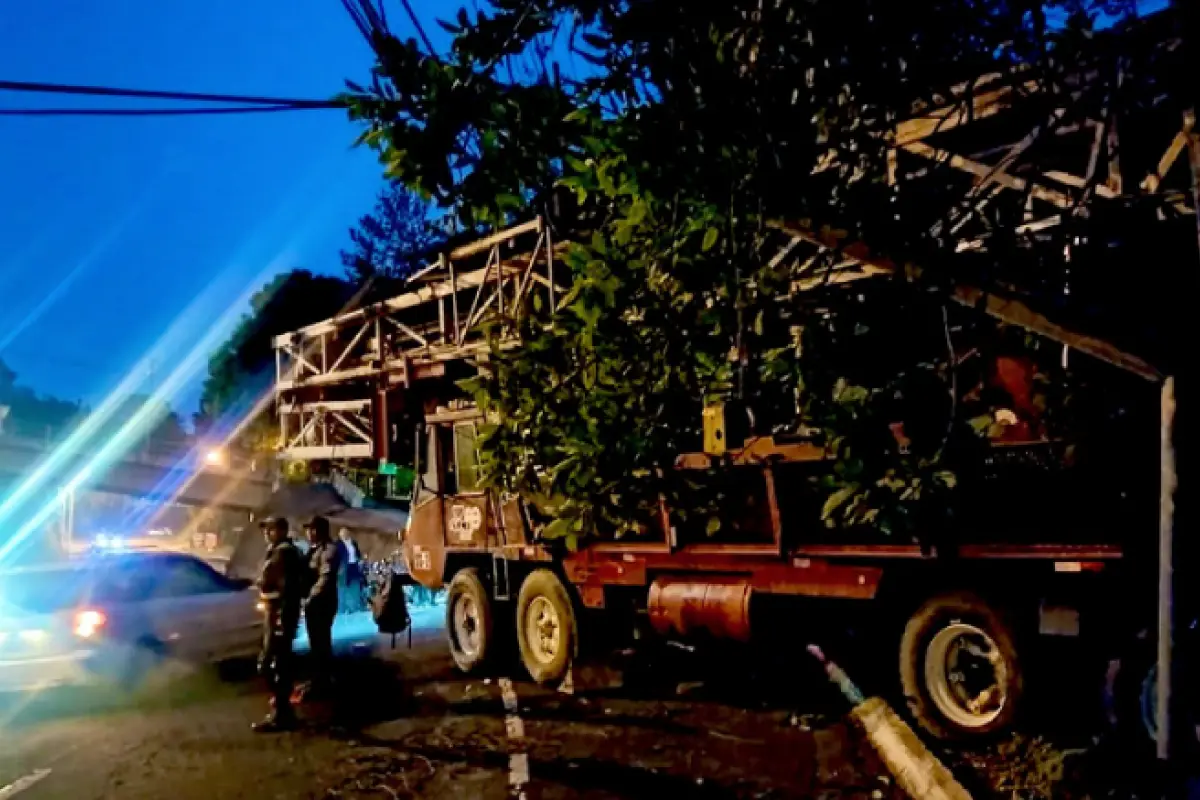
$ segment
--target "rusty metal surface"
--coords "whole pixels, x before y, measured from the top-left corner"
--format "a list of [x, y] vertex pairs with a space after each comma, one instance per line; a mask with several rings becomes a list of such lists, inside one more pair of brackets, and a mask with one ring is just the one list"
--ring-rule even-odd
[[496, 502], [500, 509], [499, 520], [502, 530], [502, 543], [506, 545], [515, 545], [524, 544], [527, 540], [525, 526], [519, 498], [515, 495], [501, 493]]
[[447, 546], [462, 548], [485, 548], [488, 543], [488, 531], [496, 523], [490, 517], [488, 499], [486, 495], [451, 495], [444, 499]]
[[720, 581], [723, 577], [748, 582], [756, 592], [816, 597], [862, 599], [872, 599], [877, 592], [883, 573], [883, 567], [868, 564], [840, 563], [811, 558], [796, 558], [787, 563], [772, 553], [721, 552], [719, 547], [710, 552], [697, 552], [690, 547], [670, 554], [648, 550], [622, 551], [589, 547], [568, 556], [562, 562], [567, 579], [577, 586], [648, 586], [656, 574], [668, 573], [682, 580], [697, 582]]
[[432, 496], [412, 509], [408, 527], [404, 535], [403, 552], [410, 574], [422, 585], [431, 589], [442, 588], [446, 555], [443, 521], [443, 505], [440, 497]]
[[652, 626], [660, 635], [676, 635], [686, 637], [701, 633], [707, 633], [717, 638], [748, 641], [750, 637], [750, 602], [753, 591], [749, 582], [743, 579], [714, 576], [706, 581], [663, 577], [655, 580], [650, 588], [648, 603], [649, 618]]
[[591, 609], [599, 609], [605, 607], [605, 596], [603, 586], [592, 585], [580, 586], [580, 596], [584, 606]]

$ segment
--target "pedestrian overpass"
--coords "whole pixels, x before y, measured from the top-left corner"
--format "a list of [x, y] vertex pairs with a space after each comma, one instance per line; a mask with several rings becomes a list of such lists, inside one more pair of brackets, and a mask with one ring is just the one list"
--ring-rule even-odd
[[[86, 482], [86, 489], [196, 507], [208, 507], [253, 512], [264, 506], [275, 487], [273, 476], [262, 472], [213, 465], [191, 459], [165, 459], [134, 455], [130, 455], [98, 472]], [[54, 445], [0, 434], [0, 485], [15, 485], [35, 472], [53, 452], [61, 468], [52, 470], [42, 482], [46, 493], [68, 482], [76, 471], [93, 456], [85, 451], [77, 454], [59, 453]]]

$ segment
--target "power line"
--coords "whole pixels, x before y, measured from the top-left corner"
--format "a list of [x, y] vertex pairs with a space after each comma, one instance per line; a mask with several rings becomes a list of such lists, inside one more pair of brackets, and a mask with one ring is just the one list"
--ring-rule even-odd
[[38, 93], [157, 99], [199, 102], [214, 102], [263, 106], [285, 106], [293, 108], [344, 108], [344, 103], [335, 99], [329, 100], [278, 98], [239, 95], [132, 89], [99, 86], [75, 85], [41, 82], [29, 82], [0, 80], [0, 91], [12, 91]]
[[424, 28], [411, 5], [409, 0], [401, 0], [401, 2], [418, 33], [427, 50], [428, 54], [432, 56], [435, 52], [432, 44]]
[[204, 108], [156, 109], [68, 109], [64, 108], [40, 109], [0, 108], [0, 116], [56, 117], [67, 116], [120, 116], [124, 117], [153, 116], [216, 115], [287, 111], [326, 110], [340, 106], [319, 107], [315, 106], [266, 105], [262, 106], [248, 106]]

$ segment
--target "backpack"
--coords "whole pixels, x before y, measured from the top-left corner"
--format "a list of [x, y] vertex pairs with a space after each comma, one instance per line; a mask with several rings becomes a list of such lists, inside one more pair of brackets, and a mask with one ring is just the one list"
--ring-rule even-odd
[[372, 614], [380, 632], [393, 634], [401, 632], [409, 628], [411, 621], [402, 584], [398, 581], [395, 573], [389, 570], [385, 576], [378, 592], [372, 600]]

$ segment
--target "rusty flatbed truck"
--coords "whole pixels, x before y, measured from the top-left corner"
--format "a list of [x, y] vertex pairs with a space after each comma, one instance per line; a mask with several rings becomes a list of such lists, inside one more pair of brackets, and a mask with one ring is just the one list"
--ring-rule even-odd
[[[925, 728], [941, 737], [980, 734], [1005, 727], [1019, 710], [1029, 652], [1020, 644], [1031, 634], [1079, 635], [1081, 611], [1122, 555], [1113, 545], [963, 544], [951, 563], [912, 544], [832, 544], [798, 483], [826, 456], [816, 445], [759, 439], [722, 457], [728, 467], [722, 479], [740, 486], [730, 538], [689, 529], [663, 505], [659, 521], [635, 541], [592, 543], [572, 553], [539, 538], [525, 502], [473, 486], [475, 429], [481, 418], [472, 408], [429, 413], [421, 435], [420, 480], [403, 546], [413, 578], [432, 589], [448, 585], [447, 636], [455, 663], [466, 672], [484, 667], [514, 636], [524, 667], [535, 680], [549, 684], [563, 679], [588, 630], [583, 620], [600, 615], [610, 627], [645, 622], [660, 637], [722, 639], [747, 642], [788, 614], [789, 637], [802, 646], [824, 608], [808, 601], [834, 600], [863, 603], [898, 643], [901, 682], [913, 713]], [[702, 453], [680, 457], [680, 469], [707, 469], [711, 459]]]
[[[492, 346], [507, 346], [534, 291], [552, 306], [566, 293], [554, 280], [555, 246], [540, 219], [451, 251], [417, 279], [412, 291], [278, 337], [277, 398], [285, 455], [302, 459], [387, 459], [411, 441], [400, 428], [401, 414], [420, 420], [416, 442], [418, 477], [403, 549], [411, 576], [428, 588], [448, 587], [447, 636], [455, 662], [464, 670], [480, 669], [514, 638], [530, 676], [547, 684], [563, 678], [589, 629], [580, 622], [597, 615], [611, 623], [639, 620], [663, 637], [705, 637], [746, 642], [783, 614], [793, 639], [822, 618], [824, 602], [861, 607], [894, 637], [900, 680], [914, 715], [926, 729], [939, 736], [970, 736], [1002, 729], [1021, 711], [1024, 682], [1033, 665], [1027, 643], [1039, 633], [1075, 636], [1086, 630], [1093, 600], [1112, 595], [1123, 555], [1121, 546], [1084, 529], [1082, 541], [1000, 535], [961, 538], [951, 552], [936, 553], [885, 538], [853, 540], [819, 525], [819, 501], [803, 488], [826, 455], [815, 443], [756, 438], [719, 456], [731, 502], [718, 535], [696, 530], [663, 505], [657, 523], [632, 540], [588, 544], [573, 554], [539, 537], [540, 527], [525, 500], [480, 487], [475, 442], [480, 413], [455, 398], [454, 379], [474, 374]], [[699, 453], [682, 455], [677, 466], [704, 477], [713, 457]], [[498, 340], [486, 341], [478, 323], [486, 309]], [[814, 238], [799, 244], [822, 248]]]

